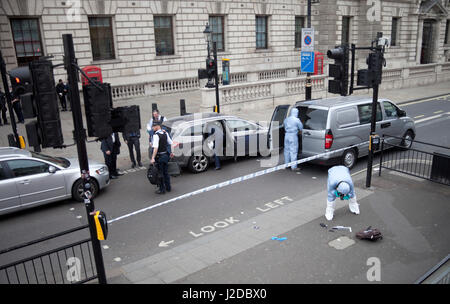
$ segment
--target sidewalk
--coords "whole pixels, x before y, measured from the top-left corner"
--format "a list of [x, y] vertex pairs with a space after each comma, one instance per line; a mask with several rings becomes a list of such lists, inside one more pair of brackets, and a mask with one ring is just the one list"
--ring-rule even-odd
[[[180, 115], [180, 108], [179, 103], [180, 99], [185, 99], [187, 113], [197, 112], [200, 110], [201, 96], [199, 91], [169, 95], [151, 96], [141, 98], [118, 101], [114, 103], [114, 107], [134, 105], [139, 105], [141, 116], [141, 138], [140, 142], [141, 146], [142, 161], [145, 167], [149, 162], [148, 155], [148, 138], [146, 130], [146, 125], [149, 120], [151, 115], [152, 103], [157, 103], [158, 108], [163, 115], [168, 118]], [[403, 89], [387, 90], [380, 90], [379, 97], [386, 97], [397, 103], [423, 98], [450, 93], [450, 82], [445, 82], [427, 86]], [[257, 110], [242, 111], [237, 114], [232, 114], [243, 118], [255, 121], [270, 121], [274, 108], [265, 108]], [[73, 136], [73, 125], [72, 112], [60, 112], [65, 145], [69, 145], [74, 143]], [[50, 148], [42, 149], [42, 152], [49, 155], [68, 157], [77, 157], [77, 151], [76, 146], [71, 146], [64, 149], [54, 149]], [[129, 156], [128, 148], [121, 138], [122, 143], [121, 152], [118, 156], [117, 165], [120, 170], [125, 170], [131, 168], [131, 164]], [[104, 162], [104, 158], [100, 148], [100, 142], [87, 142], [88, 157], [93, 160]], [[8, 146], [7, 134], [13, 133], [10, 125], [0, 127], [0, 146]], [[25, 124], [18, 124], [18, 134], [26, 137]], [[355, 94], [373, 94], [368, 90], [355, 91]], [[305, 96], [299, 96], [299, 100], [303, 100]], [[84, 125], [87, 129], [85, 120]], [[84, 116], [84, 109], [82, 109], [83, 114]]]
[[[449, 187], [404, 175], [394, 174], [385, 170], [380, 178], [375, 173], [370, 190], [365, 188], [365, 173], [357, 174], [354, 178], [361, 214], [357, 216], [350, 213], [344, 202], [338, 201], [333, 221], [328, 222], [324, 216], [326, 192], [324, 191], [260, 215], [222, 230], [119, 268], [107, 271], [109, 283], [124, 283], [243, 284], [337, 283], [368, 283], [369, 258], [376, 258], [380, 263], [381, 283], [413, 283], [450, 252], [450, 240], [447, 236], [450, 212], [447, 202], [450, 191]], [[364, 241], [356, 238], [355, 233], [368, 227], [379, 228], [385, 238], [377, 242]], [[345, 231], [329, 232], [330, 227], [337, 225], [352, 227], [352, 232]], [[272, 240], [272, 237], [287, 237], [285, 241]], [[321, 227], [320, 223], [328, 224], [328, 228]]]

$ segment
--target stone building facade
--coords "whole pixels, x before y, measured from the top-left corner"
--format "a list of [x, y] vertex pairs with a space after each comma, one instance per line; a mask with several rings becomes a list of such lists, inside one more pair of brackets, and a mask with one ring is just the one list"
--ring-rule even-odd
[[[71, 33], [74, 39], [76, 55], [80, 66], [96, 65], [102, 69], [104, 79], [115, 87], [133, 91], [136, 95], [149, 95], [179, 90], [198, 88], [197, 69], [204, 68], [207, 51], [204, 33], [206, 22], [220, 22], [216, 28], [222, 48], [218, 53], [220, 70], [220, 58], [229, 58], [233, 83], [252, 82], [271, 77], [279, 78], [303, 75], [291, 71], [298, 71], [300, 64], [299, 31], [301, 26], [306, 27], [307, 0], [163, 0], [159, 1], [79, 0], [0, 0], [0, 45], [7, 64], [7, 70], [27, 63], [27, 56], [52, 56], [55, 64], [62, 62], [63, 56], [62, 34]], [[312, 26], [315, 30], [315, 50], [326, 54], [327, 50], [345, 41], [361, 46], [369, 46], [377, 32], [383, 32], [384, 36], [394, 38], [396, 43], [386, 51], [387, 69], [401, 69], [420, 65], [441, 64], [450, 61], [450, 42], [449, 23], [450, 0], [321, 0], [312, 5]], [[361, 51], [357, 56], [357, 61], [362, 69], [365, 65], [365, 54]], [[65, 78], [65, 70], [55, 68], [55, 78]]]

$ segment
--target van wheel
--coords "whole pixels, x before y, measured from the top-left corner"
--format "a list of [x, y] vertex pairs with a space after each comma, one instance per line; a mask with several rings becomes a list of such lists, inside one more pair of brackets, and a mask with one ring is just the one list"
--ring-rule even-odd
[[410, 149], [413, 143], [414, 137], [415, 137], [413, 132], [410, 130], [408, 130], [404, 135], [402, 140], [400, 144], [402, 150], [406, 150]]
[[189, 170], [193, 173], [200, 173], [206, 171], [209, 165], [209, 161], [207, 157], [203, 154], [199, 156], [193, 156], [189, 159], [188, 166]]
[[[78, 179], [74, 184], [72, 188], [72, 197], [75, 201], [82, 202], [84, 201], [83, 192], [83, 184], [81, 179]], [[98, 195], [99, 187], [97, 181], [91, 178], [91, 188], [92, 198], [94, 198]]]
[[357, 154], [355, 150], [353, 149], [349, 149], [344, 152], [342, 156], [342, 165], [343, 165], [349, 169], [352, 169], [356, 163], [357, 159]]

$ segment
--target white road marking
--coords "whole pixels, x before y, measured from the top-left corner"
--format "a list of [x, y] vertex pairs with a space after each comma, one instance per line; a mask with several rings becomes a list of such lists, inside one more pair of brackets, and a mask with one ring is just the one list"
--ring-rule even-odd
[[434, 114], [442, 113], [443, 111], [444, 110], [441, 110], [434, 112]]
[[415, 119], [420, 118], [426, 116], [424, 115], [419, 115], [415, 117], [413, 118]]
[[115, 258], [114, 259], [115, 262], [120, 262], [121, 260], [121, 258], [119, 257], [117, 257]]
[[174, 240], [170, 240], [172, 241], [166, 241], [168, 242], [162, 241], [159, 243], [159, 247], [167, 247], [171, 244], [174, 243]]
[[[401, 104], [398, 105], [402, 106], [406, 106], [420, 103], [430, 101], [437, 100], [441, 101], [446, 99], [428, 98], [430, 99], [426, 99], [412, 102]], [[450, 95], [445, 95], [447, 96], [442, 96], [438, 98], [443, 98], [450, 97]]]
[[444, 115], [440, 114], [438, 115], [436, 115], [421, 119], [415, 121], [415, 123], [419, 123], [430, 120], [442, 117]]

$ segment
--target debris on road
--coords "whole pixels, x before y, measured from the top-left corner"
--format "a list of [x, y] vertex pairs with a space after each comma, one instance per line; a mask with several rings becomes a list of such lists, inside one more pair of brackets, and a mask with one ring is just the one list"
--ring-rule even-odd
[[285, 237], [281, 238], [277, 237], [272, 237], [272, 240], [276, 240], [281, 241], [287, 240], [287, 238]]
[[366, 230], [356, 233], [356, 237], [359, 239], [364, 239], [372, 241], [376, 241], [383, 238], [382, 234], [381, 233], [378, 229], [374, 228], [373, 230], [371, 226], [369, 226]]
[[349, 230], [349, 232], [353, 232], [352, 231], [351, 227], [339, 226], [336, 226], [332, 227], [332, 229], [337, 230]]

